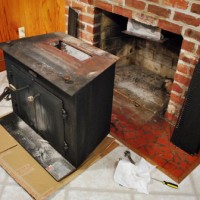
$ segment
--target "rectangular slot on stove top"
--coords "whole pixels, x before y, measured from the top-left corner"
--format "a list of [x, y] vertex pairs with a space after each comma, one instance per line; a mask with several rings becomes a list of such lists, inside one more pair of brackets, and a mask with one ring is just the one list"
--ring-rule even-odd
[[87, 60], [87, 59], [91, 58], [91, 56], [82, 51], [71, 46], [62, 41], [57, 42], [59, 43], [55, 43], [51, 45], [62, 51], [68, 53], [66, 54], [70, 55], [75, 58], [81, 61]]

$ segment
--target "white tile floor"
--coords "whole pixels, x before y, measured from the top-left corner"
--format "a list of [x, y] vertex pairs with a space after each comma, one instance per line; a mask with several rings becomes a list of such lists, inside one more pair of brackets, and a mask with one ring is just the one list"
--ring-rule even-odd
[[[186, 178], [182, 182], [179, 186], [178, 190], [170, 188], [162, 184], [155, 181], [151, 181], [149, 185], [149, 195], [141, 194], [134, 190], [121, 187], [114, 182], [113, 177], [117, 160], [121, 157], [123, 157], [124, 152], [127, 148], [122, 145], [119, 146], [109, 154], [97, 162], [74, 180], [51, 196], [48, 200], [134, 200], [152, 200], [169, 200], [167, 199], [176, 200], [200, 200], [200, 167], [198, 167]], [[0, 166], [0, 200], [30, 200], [32, 199], [27, 192], [22, 189]], [[10, 102], [2, 101], [0, 104], [0, 117], [12, 111]], [[151, 175], [161, 180], [173, 181], [157, 169]], [[6, 74], [5, 72], [0, 72], [0, 94], [7, 83]], [[132, 152], [133, 159], [138, 156]]]

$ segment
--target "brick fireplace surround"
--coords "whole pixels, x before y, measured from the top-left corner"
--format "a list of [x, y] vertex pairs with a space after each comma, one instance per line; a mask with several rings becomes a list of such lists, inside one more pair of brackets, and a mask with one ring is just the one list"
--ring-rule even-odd
[[79, 38], [92, 44], [98, 46], [100, 31], [100, 27], [101, 11], [103, 10], [117, 14], [129, 18], [135, 19], [135, 20], [149, 25], [156, 26], [164, 30], [172, 32], [183, 36], [183, 40], [176, 71], [174, 76], [174, 80], [170, 97], [170, 99], [165, 117], [170, 121], [174, 123], [176, 122], [178, 116], [184, 100], [186, 91], [187, 91], [196, 63], [197, 64], [200, 54], [200, 4], [199, 0], [195, 1], [196, 0], [66, 0], [66, 20], [68, 23], [68, 10], [69, 6], [78, 10], [79, 16], [79, 23], [78, 36]]

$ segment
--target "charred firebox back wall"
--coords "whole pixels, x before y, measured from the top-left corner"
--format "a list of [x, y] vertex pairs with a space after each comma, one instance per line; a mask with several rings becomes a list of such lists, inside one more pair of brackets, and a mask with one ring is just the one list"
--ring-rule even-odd
[[127, 29], [126, 28], [128, 19], [122, 16], [105, 11], [103, 11], [101, 20], [100, 43], [100, 48], [116, 55], [120, 57], [120, 59], [117, 63], [117, 66], [123, 66], [132, 64], [140, 66], [145, 68], [163, 77], [171, 78], [173, 79], [176, 69], [179, 55], [182, 43], [182, 37], [179, 35], [165, 31], [162, 31], [162, 34], [168, 39], [163, 43], [161, 43], [144, 39], [138, 37], [130, 36], [121, 32]]

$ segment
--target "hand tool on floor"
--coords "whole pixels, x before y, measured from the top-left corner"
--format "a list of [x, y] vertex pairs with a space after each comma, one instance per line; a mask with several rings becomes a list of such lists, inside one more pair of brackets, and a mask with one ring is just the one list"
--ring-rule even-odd
[[[178, 185], [170, 182], [158, 180], [159, 179], [152, 178], [153, 180], [163, 183], [163, 184], [168, 186], [169, 187], [176, 189], [178, 189]], [[131, 155], [130, 151], [125, 151], [124, 154], [125, 158], [126, 156], [132, 164], [136, 164], [135, 163], [131, 157]]]
[[131, 163], [135, 165], [135, 163], [131, 157], [131, 155], [130, 151], [125, 151], [124, 154], [124, 156], [128, 158]]
[[175, 189], [178, 189], [178, 185], [170, 182], [158, 180], [159, 179], [152, 178], [153, 180], [163, 183], [163, 184]]

